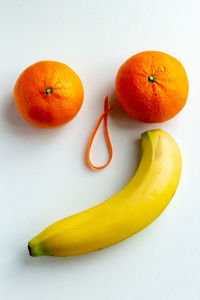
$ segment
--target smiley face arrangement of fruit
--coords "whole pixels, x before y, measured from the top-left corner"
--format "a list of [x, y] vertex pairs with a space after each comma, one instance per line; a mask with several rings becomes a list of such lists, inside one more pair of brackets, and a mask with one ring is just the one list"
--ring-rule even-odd
[[[82, 212], [61, 220], [51, 225], [28, 242], [29, 254], [34, 257], [47, 255], [65, 257], [88, 253], [111, 246], [125, 239], [142, 230], [156, 219], [168, 205], [175, 193], [179, 183], [182, 167], [182, 162], [180, 149], [172, 137], [163, 130], [158, 129], [148, 131], [142, 134], [142, 157], [135, 175], [129, 183], [118, 193], [109, 199], [98, 205]], [[153, 51], [146, 51], [129, 58], [120, 68], [116, 77], [116, 92], [119, 102], [111, 107], [108, 106], [108, 97], [106, 97], [104, 105], [104, 113], [100, 118], [90, 140], [87, 155], [90, 166], [96, 169], [101, 169], [108, 165], [112, 157], [112, 148], [107, 127], [107, 114], [120, 105], [126, 113], [137, 120], [148, 123], [163, 122], [175, 116], [184, 106], [187, 100], [189, 87], [186, 73], [181, 63], [171, 56], [161, 52]], [[104, 119], [106, 138], [111, 155], [108, 163], [101, 167], [95, 167], [90, 160], [90, 149], [95, 135], [100, 125]], [[30, 79], [26, 76], [25, 85], [21, 86], [19, 78], [15, 88], [15, 100], [19, 109], [23, 108], [21, 112], [29, 121], [30, 113], [29, 107], [32, 107], [32, 102], [25, 92], [25, 88]], [[43, 81], [42, 92], [36, 102], [44, 101], [59, 84], [58, 79], [54, 87], [48, 81]], [[41, 125], [41, 117], [39, 124], [31, 119], [31, 123], [41, 127], [56, 127], [47, 125], [46, 121]], [[42, 114], [42, 110], [47, 107], [42, 103], [40, 112], [42, 117], [47, 116]], [[82, 89], [78, 90], [79, 100], [83, 97]], [[56, 96], [55, 106], [59, 105]], [[29, 112], [28, 119], [25, 113]], [[65, 124], [61, 121], [60, 125]], [[52, 117], [57, 125], [56, 120]]]
[[54, 128], [65, 124], [73, 119], [79, 111], [82, 105], [84, 96], [83, 87], [80, 79], [76, 73], [69, 67], [63, 63], [52, 61], [41, 61], [30, 66], [22, 72], [17, 81], [14, 88], [14, 100], [19, 111], [25, 120], [36, 126], [44, 128]]

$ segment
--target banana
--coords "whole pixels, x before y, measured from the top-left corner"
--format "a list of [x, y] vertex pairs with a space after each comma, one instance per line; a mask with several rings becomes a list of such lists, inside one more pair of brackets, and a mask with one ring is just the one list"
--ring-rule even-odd
[[61, 220], [48, 227], [28, 243], [29, 254], [33, 257], [47, 255], [63, 257], [78, 255], [87, 253], [105, 248], [123, 240], [142, 230], [159, 216], [166, 207], [172, 198], [177, 188], [180, 179], [182, 166], [181, 153], [175, 141], [163, 130], [158, 129], [144, 132], [142, 135], [142, 157], [138, 168], [135, 175], [127, 185], [118, 193], [109, 199], [96, 206], [82, 212]]

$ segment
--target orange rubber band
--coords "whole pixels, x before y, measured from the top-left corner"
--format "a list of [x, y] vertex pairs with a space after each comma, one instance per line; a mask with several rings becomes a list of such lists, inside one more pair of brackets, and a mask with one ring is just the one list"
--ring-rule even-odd
[[[117, 104], [114, 105], [109, 108], [108, 107], [108, 96], [106, 96], [104, 104], [104, 112], [99, 119], [94, 130], [92, 134], [88, 145], [87, 154], [87, 160], [90, 167], [96, 170], [99, 170], [104, 168], [108, 166], [112, 159], [113, 153], [112, 145], [110, 139], [108, 129], [108, 125], [107, 121], [108, 113], [118, 106]], [[94, 138], [103, 119], [104, 119], [104, 124], [105, 134], [106, 140], [110, 155], [109, 154], [109, 159], [107, 163], [101, 166], [96, 166], [92, 163], [90, 157], [91, 149], [92, 143], [93, 145]]]

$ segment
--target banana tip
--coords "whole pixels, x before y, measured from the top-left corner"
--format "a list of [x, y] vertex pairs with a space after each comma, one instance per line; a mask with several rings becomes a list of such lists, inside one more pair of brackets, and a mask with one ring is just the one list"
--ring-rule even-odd
[[32, 256], [32, 251], [30, 246], [28, 244], [27, 248], [28, 246], [29, 255]]

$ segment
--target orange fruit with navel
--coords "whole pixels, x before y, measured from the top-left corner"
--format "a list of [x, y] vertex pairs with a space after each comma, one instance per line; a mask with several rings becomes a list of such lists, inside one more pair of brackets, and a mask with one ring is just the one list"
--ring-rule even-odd
[[14, 88], [14, 100], [19, 111], [25, 120], [36, 126], [44, 128], [54, 128], [65, 124], [73, 119], [79, 111], [83, 103], [84, 93], [81, 81], [77, 74], [69, 67], [63, 63], [52, 61], [40, 61], [30, 66], [22, 72], [17, 81]]
[[139, 121], [150, 123], [167, 121], [173, 117], [182, 110], [187, 100], [189, 88], [187, 75], [183, 66], [177, 59], [165, 53], [157, 51], [146, 51], [137, 54], [129, 58], [120, 68], [116, 77], [116, 93], [120, 104], [127, 114]]

